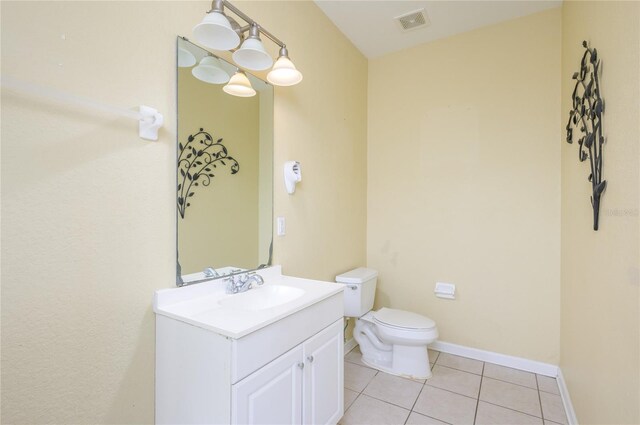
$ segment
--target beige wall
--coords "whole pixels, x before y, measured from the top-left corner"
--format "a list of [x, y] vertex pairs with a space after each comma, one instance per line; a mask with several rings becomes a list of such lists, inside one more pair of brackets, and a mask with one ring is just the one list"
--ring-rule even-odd
[[[368, 266], [380, 271], [376, 304], [409, 310], [427, 315], [436, 321], [443, 341], [556, 364], [559, 358], [560, 178], [559, 150], [560, 102], [560, 9], [553, 10], [473, 31], [369, 61], [368, 228]], [[436, 281], [450, 282], [457, 285], [456, 301], [436, 299], [433, 292]]]
[[[180, 143], [186, 144], [190, 135], [196, 134], [202, 127], [211, 134], [215, 142], [221, 137], [229, 155], [239, 162], [239, 172], [235, 174], [230, 173], [231, 162], [226, 160], [226, 165], [218, 163], [208, 186], [193, 187], [194, 196], [189, 199], [190, 206], [186, 208], [184, 218], [178, 217], [178, 251], [182, 274], [199, 272], [208, 267], [219, 267], [230, 266], [250, 269], [268, 261], [268, 256], [259, 259], [259, 184], [260, 146], [261, 96], [273, 100], [270, 92], [264, 93], [259, 90], [256, 96], [249, 98], [231, 96], [222, 91], [222, 86], [205, 83], [192, 76], [191, 68], [179, 68], [178, 73], [178, 132]], [[243, 243], [228, 243], [235, 238]]]
[[[84, 2], [2, 3], [2, 73], [109, 104], [130, 108], [142, 103], [158, 108], [165, 116], [166, 124], [157, 143], [139, 139], [134, 121], [2, 92], [2, 421], [8, 423], [153, 423], [154, 383], [154, 318], [151, 305], [154, 290], [175, 285], [175, 37], [179, 34], [190, 36], [193, 25], [201, 19], [211, 2], [191, 2]], [[275, 262], [283, 264], [285, 273], [324, 279], [365, 262], [366, 108], [367, 62], [312, 2], [240, 2], [239, 6], [288, 43], [292, 58], [304, 73], [305, 79], [298, 87], [275, 89], [275, 214], [288, 218], [287, 236], [275, 240]], [[285, 194], [280, 170], [284, 160], [301, 160], [304, 180], [293, 197]]]
[[593, 231], [592, 211], [589, 200], [588, 165], [577, 161], [577, 144], [562, 143], [562, 290], [561, 366], [580, 424], [640, 424], [640, 299], [639, 286], [640, 238], [639, 200], [640, 186], [640, 110], [639, 106], [640, 44], [640, 2], [583, 2], [565, 1], [563, 6], [562, 125], [566, 124], [574, 82], [570, 77], [578, 68], [583, 52], [582, 41], [587, 40], [596, 48], [603, 64], [601, 82], [602, 95], [606, 104], [603, 122], [607, 142], [604, 148], [603, 175], [608, 184], [602, 199], [599, 231]]

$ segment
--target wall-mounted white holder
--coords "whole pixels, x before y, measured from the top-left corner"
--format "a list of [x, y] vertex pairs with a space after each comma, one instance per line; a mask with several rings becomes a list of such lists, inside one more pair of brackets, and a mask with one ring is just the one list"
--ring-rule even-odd
[[286, 189], [289, 194], [294, 194], [295, 190], [296, 183], [300, 182], [302, 178], [301, 175], [301, 169], [299, 161], [287, 161], [284, 165], [284, 180]]
[[141, 116], [139, 122], [139, 137], [144, 139], [158, 141], [158, 132], [163, 124], [163, 115], [153, 108], [147, 106], [141, 105], [139, 111]]
[[437, 297], [447, 299], [451, 299], [451, 300], [455, 299], [455, 285], [449, 283], [437, 282], [435, 288], [434, 292]]

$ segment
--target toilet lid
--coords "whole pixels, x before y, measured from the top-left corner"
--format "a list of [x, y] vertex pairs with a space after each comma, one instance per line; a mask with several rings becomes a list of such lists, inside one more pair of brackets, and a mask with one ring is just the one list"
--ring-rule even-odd
[[434, 321], [424, 316], [414, 313], [406, 311], [386, 308], [383, 308], [374, 313], [374, 320], [380, 323], [392, 326], [410, 329], [430, 329], [436, 326]]

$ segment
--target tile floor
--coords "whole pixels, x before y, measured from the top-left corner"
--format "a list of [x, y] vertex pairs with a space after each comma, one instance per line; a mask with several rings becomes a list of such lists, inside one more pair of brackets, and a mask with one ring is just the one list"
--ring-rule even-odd
[[358, 346], [345, 356], [345, 414], [338, 424], [344, 425], [449, 424], [507, 425], [534, 424], [547, 425], [568, 424], [555, 379], [531, 373], [440, 352], [429, 350], [429, 359], [432, 364], [433, 377], [428, 380], [412, 380], [383, 373], [365, 366], [361, 361], [361, 354]]

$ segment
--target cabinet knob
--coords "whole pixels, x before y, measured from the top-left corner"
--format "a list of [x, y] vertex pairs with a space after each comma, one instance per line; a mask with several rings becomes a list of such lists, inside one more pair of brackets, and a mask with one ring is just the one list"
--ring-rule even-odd
[[303, 362], [299, 362], [298, 365], [299, 368], [302, 369], [304, 368], [304, 364]]
[[314, 357], [311, 355], [312, 356], [308, 356], [307, 359], [311, 364], [314, 360]]

